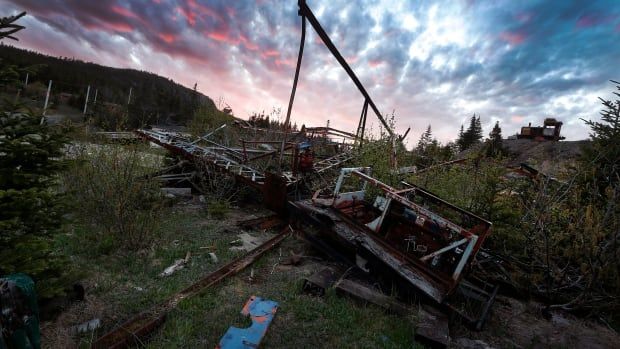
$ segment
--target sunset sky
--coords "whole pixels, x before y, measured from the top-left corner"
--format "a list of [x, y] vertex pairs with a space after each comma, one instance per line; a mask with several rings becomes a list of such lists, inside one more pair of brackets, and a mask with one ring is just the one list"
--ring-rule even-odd
[[[601, 107], [598, 97], [610, 98], [614, 86], [608, 80], [620, 80], [620, 1], [475, 1], [396, 1], [307, 0], [309, 5], [336, 45], [358, 75], [383, 114], [395, 113], [398, 133], [413, 127], [407, 143], [413, 145], [429, 123], [436, 137], [445, 142], [456, 137], [459, 128], [475, 113], [480, 114], [485, 136], [498, 119], [505, 137], [518, 131], [520, 125], [540, 125], [545, 117], [555, 117], [565, 122], [563, 133], [570, 140], [587, 138], [588, 130], [579, 118], [596, 119]], [[20, 33], [16, 46], [58, 56], [73, 57], [105, 65], [145, 70], [173, 79], [190, 88], [197, 82], [200, 91], [217, 101], [221, 97], [239, 117], [247, 118], [250, 113], [282, 108], [284, 116], [291, 88], [300, 37], [300, 22], [296, 0], [253, 1], [147, 0], [140, 1], [26, 0], [0, 0], [1, 17], [27, 10], [28, 16], [19, 22], [28, 28]], [[329, 121], [335, 127], [354, 132], [364, 99], [312, 29], [308, 27], [305, 51], [292, 119], [299, 124], [318, 126]]]

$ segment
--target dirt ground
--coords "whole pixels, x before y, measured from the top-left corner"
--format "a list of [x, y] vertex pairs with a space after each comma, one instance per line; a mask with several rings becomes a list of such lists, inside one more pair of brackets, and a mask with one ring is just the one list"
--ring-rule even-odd
[[535, 302], [524, 302], [510, 298], [500, 296], [494, 305], [491, 317], [488, 322], [485, 330], [481, 332], [472, 332], [462, 328], [454, 329], [452, 335], [452, 347], [457, 348], [572, 348], [616, 348], [620, 340], [620, 335], [602, 324], [594, 321], [581, 319], [561, 311], [553, 312], [550, 320], [545, 319], [541, 313], [542, 305]]
[[[213, 347], [230, 326], [247, 327], [250, 321], [239, 314], [244, 303], [252, 294], [279, 302], [278, 312], [262, 344], [263, 348], [400, 348], [423, 347], [414, 341], [415, 316], [400, 316], [387, 314], [380, 308], [355, 301], [329, 292], [323, 297], [314, 297], [301, 292], [303, 279], [333, 262], [317, 252], [301, 239], [291, 236], [238, 275], [229, 278], [199, 295], [185, 300], [168, 314], [166, 322], [143, 346], [149, 348], [182, 348]], [[80, 229], [76, 228], [67, 239], [66, 248], [85, 271], [86, 300], [71, 305], [54, 320], [41, 324], [44, 348], [88, 348], [96, 338], [142, 310], [160, 302], [245, 252], [231, 247], [229, 242], [249, 236], [260, 242], [268, 239], [276, 231], [242, 230], [236, 226], [236, 222], [271, 214], [258, 206], [232, 208], [224, 220], [214, 220], [205, 216], [198, 200], [180, 202], [172, 207], [160, 229], [158, 242], [149, 250], [133, 254], [118, 254], [96, 256], [80, 247]], [[603, 325], [558, 312], [548, 321], [541, 316], [539, 304], [523, 302], [500, 296], [494, 306], [486, 330], [474, 333], [458, 323], [450, 324], [451, 348], [613, 348], [620, 340], [620, 336]], [[191, 258], [186, 267], [165, 278], [157, 276], [165, 268], [184, 255], [191, 250]], [[96, 318], [101, 319], [103, 326], [95, 331], [76, 335], [70, 327]], [[285, 265], [285, 261], [293, 253], [305, 256], [299, 266]], [[218, 263], [212, 262], [209, 251], [218, 255]]]

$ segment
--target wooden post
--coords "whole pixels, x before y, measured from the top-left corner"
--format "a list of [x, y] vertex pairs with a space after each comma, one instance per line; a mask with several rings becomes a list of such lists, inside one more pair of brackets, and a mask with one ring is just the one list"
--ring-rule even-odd
[[52, 85], [52, 80], [49, 80], [48, 88], [47, 90], [46, 97], [44, 105], [43, 115], [44, 117], [46, 113], [49, 100], [50, 93]]
[[87, 92], [84, 105], [83, 113], [84, 117], [86, 115], [88, 100], [90, 92], [90, 85], [88, 85], [87, 90]]

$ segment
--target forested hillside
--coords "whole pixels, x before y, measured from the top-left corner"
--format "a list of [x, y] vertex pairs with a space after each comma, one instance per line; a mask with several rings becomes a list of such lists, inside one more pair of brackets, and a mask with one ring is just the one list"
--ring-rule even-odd
[[[29, 85], [36, 84], [47, 86], [48, 80], [53, 80], [52, 94], [66, 93], [74, 95], [72, 102], [76, 107], [83, 104], [88, 86], [91, 85], [91, 101], [94, 93], [97, 89], [97, 102], [102, 103], [109, 103], [121, 105], [126, 105], [131, 87], [131, 103], [129, 109], [129, 123], [135, 123], [138, 119], [142, 122], [177, 124], [186, 124], [192, 117], [194, 110], [201, 105], [214, 105], [213, 100], [206, 96], [194, 90], [183, 86], [171, 80], [152, 73], [130, 69], [121, 69], [109, 67], [65, 57], [53, 57], [31, 51], [25, 50], [2, 44], [0, 48], [0, 58], [5, 65], [14, 65], [18, 67], [37, 66], [37, 73], [33, 76], [29, 76]], [[21, 77], [25, 82], [25, 76]]]

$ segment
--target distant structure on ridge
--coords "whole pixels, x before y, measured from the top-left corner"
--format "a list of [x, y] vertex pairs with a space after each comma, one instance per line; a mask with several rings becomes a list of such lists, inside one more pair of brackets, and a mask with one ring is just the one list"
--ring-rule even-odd
[[531, 123], [527, 126], [522, 127], [520, 134], [516, 134], [518, 139], [530, 139], [538, 141], [557, 141], [565, 139], [565, 137], [560, 136], [560, 133], [563, 122], [559, 121], [554, 118], [546, 118], [542, 127], [540, 126], [536, 127], [532, 127]]

